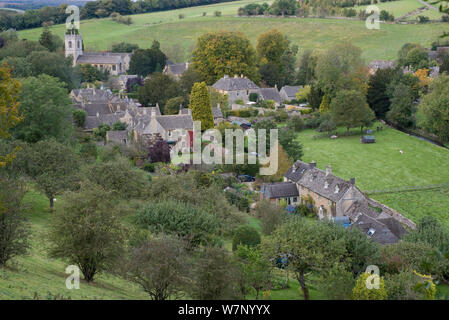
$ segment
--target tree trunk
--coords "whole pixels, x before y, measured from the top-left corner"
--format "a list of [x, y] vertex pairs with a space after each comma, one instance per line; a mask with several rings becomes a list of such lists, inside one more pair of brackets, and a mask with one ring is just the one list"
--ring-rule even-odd
[[304, 300], [310, 300], [309, 292], [307, 287], [306, 286], [304, 274], [305, 273], [301, 272], [299, 274], [299, 278], [298, 280], [300, 284], [301, 288], [303, 292], [304, 298]]
[[50, 209], [53, 210], [54, 208], [54, 198], [52, 197], [51, 196], [49, 200], [50, 204]]

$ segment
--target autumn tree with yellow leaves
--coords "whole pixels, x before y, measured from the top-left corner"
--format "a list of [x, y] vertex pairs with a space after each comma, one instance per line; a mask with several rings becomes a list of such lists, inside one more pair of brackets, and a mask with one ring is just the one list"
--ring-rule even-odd
[[[0, 68], [0, 138], [5, 139], [9, 138], [11, 135], [9, 130], [15, 126], [23, 120], [19, 113], [19, 108], [18, 96], [22, 87], [19, 82], [11, 77], [11, 70], [4, 63]], [[12, 153], [4, 155], [0, 155], [0, 167], [4, 167], [14, 159], [16, 150]]]

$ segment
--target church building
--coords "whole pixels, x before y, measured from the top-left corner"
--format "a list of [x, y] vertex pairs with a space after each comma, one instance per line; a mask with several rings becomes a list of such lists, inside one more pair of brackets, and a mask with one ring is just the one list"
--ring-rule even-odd
[[130, 53], [95, 52], [84, 52], [83, 47], [82, 35], [78, 29], [68, 29], [65, 35], [65, 57], [72, 56], [73, 58], [73, 65], [89, 64], [101, 71], [108, 70], [111, 75], [119, 75], [124, 74], [128, 69], [132, 54]]

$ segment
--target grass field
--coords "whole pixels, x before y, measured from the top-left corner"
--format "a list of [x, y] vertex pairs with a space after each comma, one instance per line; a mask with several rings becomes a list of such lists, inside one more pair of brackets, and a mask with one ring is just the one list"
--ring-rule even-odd
[[[254, 18], [236, 17], [237, 9], [245, 4], [264, 1], [243, 0], [241, 1], [137, 15], [132, 16], [134, 23], [128, 26], [114, 22], [109, 19], [101, 19], [81, 21], [81, 29], [86, 49], [91, 51], [109, 49], [113, 43], [124, 41], [135, 43], [142, 47], [149, 47], [155, 38], [174, 61], [180, 61], [188, 59], [189, 55], [199, 35], [211, 31], [228, 30], [244, 32], [255, 45], [259, 34], [275, 28], [287, 35], [291, 41], [299, 46], [300, 50], [309, 49], [327, 49], [343, 41], [349, 41], [362, 49], [364, 58], [368, 62], [374, 59], [394, 59], [401, 46], [408, 42], [418, 42], [427, 47], [444, 31], [443, 24], [406, 25], [394, 24], [381, 24], [381, 30], [367, 30], [364, 21], [353, 21], [329, 19], [297, 18]], [[21, 31], [18, 35], [22, 38], [37, 40], [43, 30], [39, 28]], [[418, 0], [399, 0], [384, 5], [396, 5], [407, 4], [404, 11], [409, 10]], [[63, 36], [65, 25], [52, 26], [53, 33]], [[223, 17], [217, 17], [212, 15], [215, 10], [222, 11]], [[180, 13], [184, 15], [184, 19], [178, 19]], [[207, 12], [206, 17], [202, 16], [202, 12]]]
[[[333, 173], [345, 179], [356, 178], [356, 185], [362, 190], [376, 190], [414, 186], [420, 186], [445, 183], [449, 182], [449, 150], [418, 139], [396, 130], [386, 127], [380, 132], [374, 132], [376, 139], [376, 144], [360, 144], [360, 135], [341, 137], [334, 140], [324, 137], [316, 138], [317, 133], [313, 130], [306, 130], [298, 134], [298, 139], [303, 143], [304, 153], [303, 160], [307, 162], [314, 160], [319, 168], [323, 169], [331, 163]], [[397, 210], [415, 222], [425, 215], [432, 215], [437, 217], [449, 227], [449, 190], [445, 189], [379, 194], [374, 194], [373, 198]], [[340, 134], [344, 133], [346, 129], [340, 129]], [[403, 150], [403, 155], [398, 151]]]

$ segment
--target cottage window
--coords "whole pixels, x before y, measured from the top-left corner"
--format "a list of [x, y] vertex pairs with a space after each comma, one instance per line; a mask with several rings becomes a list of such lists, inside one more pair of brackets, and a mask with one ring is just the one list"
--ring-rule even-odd
[[68, 43], [68, 47], [71, 48], [72, 48], [72, 43], [70, 40]]
[[112, 68], [113, 71], [116, 71], [116, 65], [113, 65]]
[[172, 137], [172, 131], [168, 131], [168, 136], [171, 137]]
[[78, 41], [77, 44], [77, 48], [78, 48], [82, 47], [80, 45], [80, 41]]
[[298, 200], [297, 197], [294, 197], [293, 200], [294, 203], [297, 203]]

